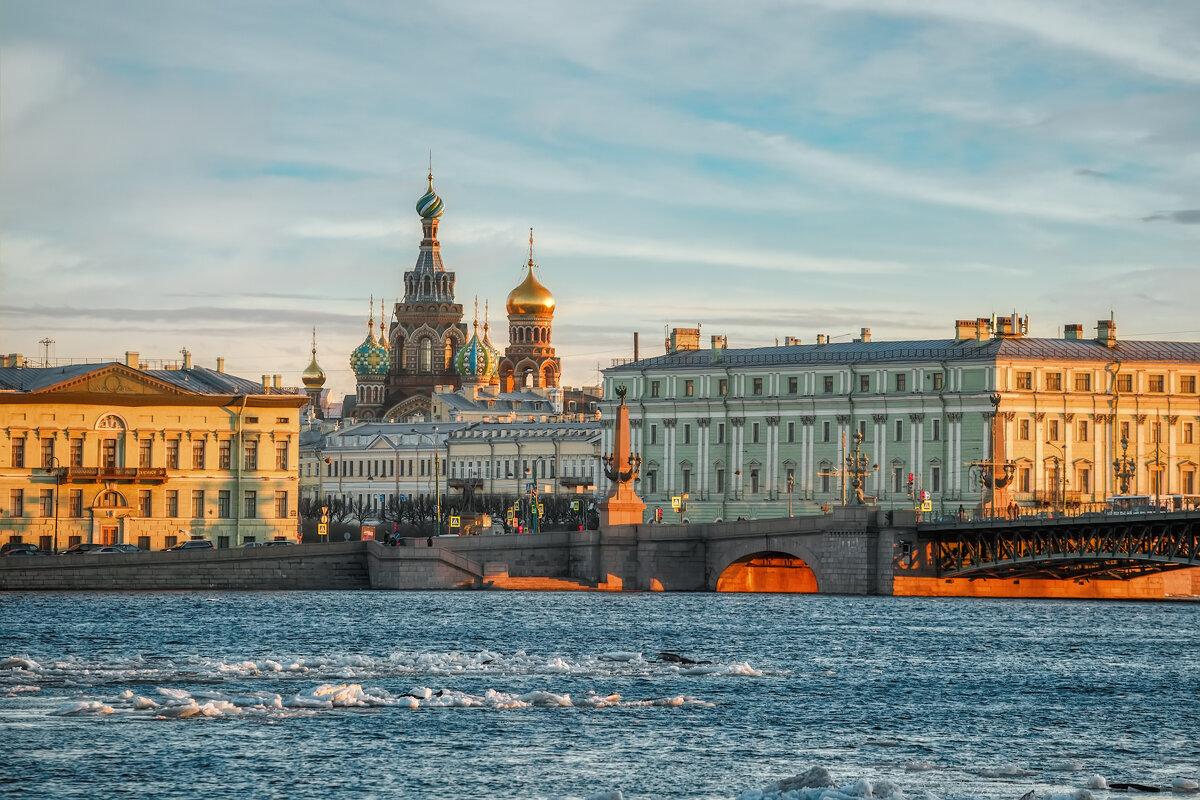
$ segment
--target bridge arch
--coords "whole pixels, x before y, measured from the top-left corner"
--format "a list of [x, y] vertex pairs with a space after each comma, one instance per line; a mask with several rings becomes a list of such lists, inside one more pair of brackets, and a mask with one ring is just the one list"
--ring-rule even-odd
[[710, 545], [707, 590], [722, 592], [818, 592], [827, 581], [820, 557], [802, 540], [796, 537], [776, 537], [772, 536], [729, 540], [715, 546]]

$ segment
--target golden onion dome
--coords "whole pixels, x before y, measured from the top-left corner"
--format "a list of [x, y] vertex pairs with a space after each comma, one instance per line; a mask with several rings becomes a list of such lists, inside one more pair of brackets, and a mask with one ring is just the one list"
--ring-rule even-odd
[[302, 372], [302, 383], [308, 388], [318, 388], [322, 387], [326, 381], [326, 375], [317, 362], [316, 354], [315, 327], [313, 331], [312, 360], [306, 369]]
[[509, 293], [507, 298], [506, 307], [509, 315], [552, 315], [555, 307], [555, 301], [551, 292], [536, 279], [533, 272], [533, 263], [531, 258], [528, 264], [527, 274], [523, 282]]

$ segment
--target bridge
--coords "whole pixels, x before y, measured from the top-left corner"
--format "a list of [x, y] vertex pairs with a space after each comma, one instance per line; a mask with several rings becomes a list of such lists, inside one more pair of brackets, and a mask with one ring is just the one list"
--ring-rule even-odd
[[1044, 519], [1028, 517], [921, 524], [917, 526], [918, 541], [927, 547], [928, 559], [940, 578], [1036, 578], [1062, 580], [1123, 580], [1189, 567], [1200, 567], [1200, 511], [1133, 514], [1091, 514], [1055, 519]]
[[[366, 588], [400, 590], [468, 588], [587, 588], [612, 590], [813, 592], [866, 595], [980, 593], [980, 585], [999, 596], [1027, 577], [1020, 591], [1046, 597], [1032, 583], [1130, 585], [1132, 580], [1200, 565], [1200, 511], [1114, 517], [1098, 515], [1064, 519], [981, 520], [916, 524], [909, 515], [858, 505], [818, 516], [685, 525], [639, 524], [600, 530], [414, 539], [396, 548], [373, 542], [311, 543], [293, 547], [0, 559], [0, 589], [281, 589]], [[1200, 595], [1200, 570], [1185, 574], [1177, 594]], [[1163, 597], [1161, 589], [1102, 596]], [[962, 588], [974, 580], [974, 593]]]

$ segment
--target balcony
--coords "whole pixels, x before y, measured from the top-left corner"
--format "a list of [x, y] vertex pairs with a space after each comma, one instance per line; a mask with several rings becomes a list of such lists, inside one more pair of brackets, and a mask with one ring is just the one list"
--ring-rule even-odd
[[63, 467], [63, 481], [79, 483], [106, 482], [151, 483], [164, 483], [167, 479], [167, 472], [165, 468], [103, 467], [73, 467]]

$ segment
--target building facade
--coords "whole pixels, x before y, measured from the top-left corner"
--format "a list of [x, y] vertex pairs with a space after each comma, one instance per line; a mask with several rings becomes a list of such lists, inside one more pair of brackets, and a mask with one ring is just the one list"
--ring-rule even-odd
[[0, 410], [4, 439], [0, 447], [0, 540], [27, 541], [49, 551], [80, 543], [130, 543], [146, 549], [162, 549], [190, 536], [208, 537], [218, 548], [296, 535], [297, 467], [300, 413], [309, 398], [264, 376], [261, 384], [207, 368], [192, 366], [190, 356], [173, 369], [144, 369], [136, 353], [127, 353], [125, 362], [30, 368], [17, 356], [8, 356], [0, 370]]
[[[656, 508], [671, 509], [671, 498], [686, 496], [684, 517], [696, 522], [807, 513], [862, 499], [889, 508], [913, 508], [927, 495], [933, 514], [996, 513], [1103, 502], [1112, 495], [1192, 495], [1198, 493], [1200, 343], [1118, 341], [1113, 320], [1100, 320], [1095, 338], [1084, 339], [1081, 325], [1066, 325], [1064, 339], [1029, 338], [1026, 318], [960, 320], [953, 339], [874, 343], [867, 328], [854, 342], [834, 343], [819, 336], [817, 344], [731, 350], [716, 336], [709, 350], [677, 345], [665, 355], [619, 365], [605, 371], [605, 397], [619, 385], [627, 387], [634, 449], [643, 461], [638, 489], [652, 518]], [[604, 450], [611, 449], [612, 434], [606, 419]]]

